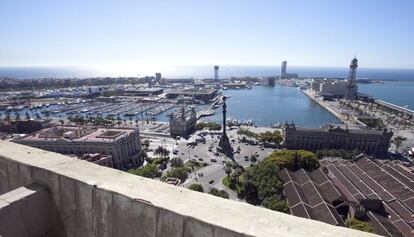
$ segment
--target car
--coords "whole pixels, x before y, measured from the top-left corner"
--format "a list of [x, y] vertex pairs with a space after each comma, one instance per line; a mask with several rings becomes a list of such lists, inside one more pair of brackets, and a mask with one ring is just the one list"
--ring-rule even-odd
[[243, 157], [246, 159], [249, 157], [247, 155]]
[[249, 161], [249, 158], [245, 158], [245, 161]]
[[210, 180], [209, 183], [210, 184], [214, 183], [214, 180]]
[[217, 162], [217, 160], [213, 158], [211, 158], [210, 161], [213, 162]]
[[201, 158], [198, 159], [199, 161], [203, 161], [203, 159]]

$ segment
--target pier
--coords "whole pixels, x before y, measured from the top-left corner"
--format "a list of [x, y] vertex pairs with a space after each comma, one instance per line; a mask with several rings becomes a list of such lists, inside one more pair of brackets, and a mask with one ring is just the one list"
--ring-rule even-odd
[[363, 124], [354, 118], [349, 112], [347, 113], [340, 108], [338, 103], [334, 101], [323, 101], [323, 100], [316, 97], [311, 91], [307, 90], [303, 90], [302, 92], [312, 100], [317, 103], [323, 108], [326, 110], [339, 120], [350, 128], [360, 128], [365, 126], [365, 124]]
[[197, 112], [197, 120], [201, 119], [199, 118], [210, 116], [215, 114], [215, 106], [216, 106], [222, 101], [223, 97], [224, 96], [217, 96], [214, 100], [213, 104], [209, 107], [211, 108], [201, 111]]
[[209, 110], [205, 110], [197, 112], [197, 120], [198, 120], [203, 117], [210, 116], [215, 114], [215, 110], [213, 109], [207, 109]]

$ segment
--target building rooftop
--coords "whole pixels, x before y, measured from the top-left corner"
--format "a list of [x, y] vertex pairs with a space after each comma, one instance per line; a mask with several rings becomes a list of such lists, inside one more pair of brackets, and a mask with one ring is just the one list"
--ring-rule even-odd
[[369, 223], [376, 233], [387, 236], [395, 236], [414, 237], [414, 175], [406, 170], [401, 165], [389, 162], [376, 162], [366, 158], [362, 158], [355, 162], [344, 160], [322, 160], [321, 168], [309, 173], [302, 170], [294, 172], [284, 169], [278, 173], [284, 182], [284, 192], [291, 209], [291, 214], [321, 221], [332, 224], [343, 224], [342, 220], [338, 219], [341, 207], [348, 206], [362, 210], [366, 213]]
[[123, 137], [128, 136], [134, 131], [134, 129], [122, 128], [118, 129], [114, 129], [90, 127], [60, 126], [55, 127], [43, 129], [38, 132], [28, 135], [17, 140], [26, 141], [57, 141], [61, 140], [83, 142], [112, 142], [117, 140]]

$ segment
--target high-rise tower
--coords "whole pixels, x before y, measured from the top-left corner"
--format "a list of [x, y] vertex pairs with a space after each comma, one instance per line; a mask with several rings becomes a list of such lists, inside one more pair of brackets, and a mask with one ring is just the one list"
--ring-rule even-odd
[[215, 80], [219, 80], [219, 66], [215, 65], [217, 66], [214, 66], [214, 78]]
[[356, 98], [357, 91], [356, 76], [357, 69], [358, 65], [358, 61], [356, 57], [354, 57], [351, 61], [348, 78], [347, 79], [347, 90], [345, 96], [347, 99], [351, 99], [352, 100]]
[[287, 70], [287, 61], [282, 61], [281, 66], [280, 78], [284, 78]]
[[356, 85], [356, 73], [358, 65], [358, 61], [356, 57], [354, 57], [351, 61], [350, 67], [349, 74], [347, 81], [348, 81], [348, 85]]

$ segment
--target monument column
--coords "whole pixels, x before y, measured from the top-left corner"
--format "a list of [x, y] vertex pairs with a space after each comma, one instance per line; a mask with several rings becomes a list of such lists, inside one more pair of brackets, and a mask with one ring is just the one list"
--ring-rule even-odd
[[226, 111], [227, 113], [226, 108], [227, 108], [225, 100], [226, 100], [226, 97], [223, 97], [223, 126], [222, 124], [223, 128], [223, 136], [226, 136]]
[[232, 149], [228, 136], [227, 138], [226, 129], [226, 108], [227, 108], [225, 100], [226, 100], [226, 97], [223, 97], [223, 107], [222, 105], [223, 111], [223, 122], [222, 126], [223, 130], [222, 135], [220, 139], [219, 144], [217, 148], [217, 151], [222, 153], [231, 158], [233, 158], [233, 147]]

